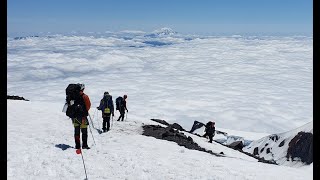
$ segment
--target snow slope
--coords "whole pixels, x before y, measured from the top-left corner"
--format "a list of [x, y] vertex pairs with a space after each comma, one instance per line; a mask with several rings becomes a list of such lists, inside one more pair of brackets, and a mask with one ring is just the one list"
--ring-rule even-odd
[[[289, 145], [289, 142], [300, 132], [306, 132], [314, 134], [313, 133], [313, 122], [309, 122], [309, 123], [290, 131], [282, 133], [279, 133], [267, 136], [255, 141], [254, 141], [249, 145], [243, 149], [246, 152], [252, 153], [252, 155], [254, 150], [257, 146], [259, 150], [259, 151], [263, 149], [265, 150], [257, 156], [262, 157], [263, 157], [267, 160], [271, 160], [271, 159], [275, 160], [278, 164], [283, 165], [285, 165], [295, 167], [299, 167], [304, 166], [306, 165], [299, 160], [291, 162], [291, 158], [288, 162], [286, 156]], [[270, 153], [266, 153], [266, 149], [270, 148]], [[282, 147], [280, 144], [283, 143]], [[273, 137], [275, 138], [270, 138]]]
[[[161, 180], [166, 179], [182, 180], [187, 179], [244, 179], [248, 180], [260, 179], [291, 179], [313, 179], [313, 165], [302, 168], [295, 168], [261, 163], [250, 157], [216, 143], [210, 144], [203, 139], [196, 136], [191, 136], [199, 145], [215, 152], [224, 152], [227, 157], [217, 157], [206, 153], [188, 149], [179, 146], [175, 143], [141, 135], [142, 131], [141, 124], [155, 124], [157, 123], [129, 113], [125, 122], [114, 121], [110, 133], [99, 134], [92, 126], [91, 128], [95, 144], [89, 132], [88, 141], [91, 150], [83, 150], [83, 155], [87, 172], [88, 179], [129, 179], [157, 179]], [[70, 120], [61, 111], [62, 107], [60, 103], [51, 102], [7, 100], [8, 127], [7, 170], [7, 178], [16, 180], [53, 179], [84, 179], [85, 175], [81, 155], [76, 154], [74, 149], [73, 128]], [[95, 129], [101, 127], [101, 116], [97, 116], [93, 107], [90, 112]], [[120, 115], [116, 113], [115, 119]]]

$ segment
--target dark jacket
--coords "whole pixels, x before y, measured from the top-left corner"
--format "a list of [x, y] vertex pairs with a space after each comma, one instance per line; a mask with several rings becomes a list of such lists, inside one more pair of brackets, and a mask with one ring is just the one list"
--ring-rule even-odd
[[120, 107], [120, 113], [123, 114], [125, 113], [125, 110], [128, 110], [126, 105], [126, 101], [124, 98], [122, 104]]
[[107, 94], [101, 99], [100, 104], [98, 108], [98, 110], [101, 110], [103, 112], [106, 107], [110, 108], [110, 112], [111, 112], [110, 114], [114, 115], [114, 107], [113, 103], [112, 96], [108, 94]]
[[214, 125], [211, 121], [209, 122], [205, 125], [205, 130], [206, 134], [214, 134], [215, 132], [215, 126]]

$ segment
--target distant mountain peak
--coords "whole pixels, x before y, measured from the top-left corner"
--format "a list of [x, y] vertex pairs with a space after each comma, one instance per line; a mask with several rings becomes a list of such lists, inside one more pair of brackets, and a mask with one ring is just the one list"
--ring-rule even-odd
[[161, 35], [173, 35], [178, 33], [172, 30], [172, 29], [167, 27], [163, 27], [163, 28], [153, 31], [154, 34]]
[[176, 35], [177, 33], [176, 31], [172, 30], [173, 29], [166, 27], [165, 27], [155, 30], [151, 33], [145, 36], [150, 37], [160, 37], [167, 36]]

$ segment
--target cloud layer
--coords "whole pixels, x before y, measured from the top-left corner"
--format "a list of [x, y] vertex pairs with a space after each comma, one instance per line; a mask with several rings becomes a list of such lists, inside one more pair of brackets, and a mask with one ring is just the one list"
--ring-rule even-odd
[[[128, 94], [128, 103], [129, 113], [146, 119], [155, 118], [162, 118], [168, 121], [181, 123], [190, 128], [194, 120], [206, 121], [215, 120], [218, 127], [238, 130], [274, 133], [291, 129], [304, 124], [312, 120], [312, 79], [313, 69], [312, 64], [313, 40], [309, 37], [243, 37], [239, 36], [225, 37], [199, 37], [167, 36], [155, 38], [135, 34], [131, 36], [112, 35], [107, 37], [69, 36], [34, 37], [16, 40], [8, 38], [7, 44], [8, 54], [7, 95], [20, 95], [32, 101], [46, 101], [61, 102], [61, 109], [65, 98], [65, 89], [69, 83], [86, 83], [86, 93], [90, 96], [93, 106], [97, 106], [104, 91], [109, 91], [115, 99], [119, 95]], [[149, 42], [157, 42], [156, 45]]]

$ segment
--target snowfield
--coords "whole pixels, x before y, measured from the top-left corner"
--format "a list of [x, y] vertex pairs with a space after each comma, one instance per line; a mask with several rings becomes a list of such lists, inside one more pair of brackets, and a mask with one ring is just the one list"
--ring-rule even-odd
[[[193, 135], [192, 138], [201, 146], [218, 153], [222, 151], [226, 157], [219, 157], [194, 150], [190, 150], [180, 146], [175, 143], [141, 135], [143, 124], [158, 124], [152, 121], [133, 116], [129, 112], [127, 120], [123, 122], [114, 121], [110, 132], [100, 134], [91, 126], [92, 134], [88, 133], [88, 143], [91, 148], [90, 150], [83, 150], [83, 156], [85, 163], [88, 179], [157, 179], [161, 180], [166, 179], [228, 179], [232, 180], [237, 179], [282, 179], [313, 179], [313, 165], [301, 168], [295, 168], [262, 163], [253, 158], [214, 142], [210, 144], [204, 139]], [[11, 100], [7, 100], [8, 110], [8, 179], [86, 179], [81, 155], [76, 153], [74, 148], [73, 127], [70, 120], [60, 110], [61, 104], [53, 103]], [[94, 109], [91, 109], [91, 115], [95, 128], [101, 127], [102, 119], [99, 112], [98, 120]], [[118, 117], [118, 111], [114, 119]]]

